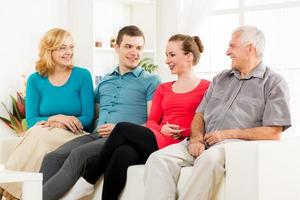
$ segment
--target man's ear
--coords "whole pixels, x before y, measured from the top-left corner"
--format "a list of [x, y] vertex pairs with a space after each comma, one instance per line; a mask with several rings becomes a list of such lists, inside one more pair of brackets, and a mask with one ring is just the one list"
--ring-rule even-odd
[[253, 44], [249, 44], [248, 47], [249, 54], [256, 55], [256, 48]]

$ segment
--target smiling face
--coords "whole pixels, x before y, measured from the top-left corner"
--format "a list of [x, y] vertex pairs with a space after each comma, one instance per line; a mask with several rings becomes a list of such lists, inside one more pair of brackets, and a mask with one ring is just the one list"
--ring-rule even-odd
[[142, 36], [132, 36], [124, 35], [120, 44], [121, 45], [116, 45], [115, 49], [119, 56], [119, 62], [120, 72], [126, 73], [125, 72], [131, 71], [137, 67], [140, 61], [143, 51], [144, 44], [144, 40]]
[[192, 66], [192, 57], [191, 53], [186, 53], [181, 49], [182, 47], [182, 41], [170, 41], [167, 43], [166, 50], [166, 60], [165, 62], [169, 67], [171, 71], [171, 74], [181, 74], [189, 70], [191, 70]]
[[231, 65], [232, 68], [235, 69], [239, 70], [244, 68], [247, 64], [249, 61], [250, 51], [249, 51], [251, 46], [249, 45], [243, 44], [242, 39], [242, 34], [239, 32], [237, 32], [233, 34], [231, 40], [230, 40], [228, 49], [226, 53], [227, 56], [230, 56], [231, 60], [232, 60]]
[[74, 45], [73, 39], [69, 36], [67, 36], [63, 44], [57, 49], [52, 52], [52, 58], [56, 66], [63, 67], [71, 66], [72, 64], [73, 53]]

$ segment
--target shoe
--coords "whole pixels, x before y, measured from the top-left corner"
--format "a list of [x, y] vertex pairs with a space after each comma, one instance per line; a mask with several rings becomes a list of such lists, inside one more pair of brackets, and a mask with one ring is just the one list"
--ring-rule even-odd
[[87, 182], [84, 178], [80, 177], [73, 187], [59, 200], [78, 200], [93, 193], [94, 191], [94, 185]]

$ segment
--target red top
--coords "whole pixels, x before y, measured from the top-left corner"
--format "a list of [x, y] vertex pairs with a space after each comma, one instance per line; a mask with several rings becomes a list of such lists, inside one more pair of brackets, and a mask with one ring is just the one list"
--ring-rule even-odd
[[[155, 92], [152, 102], [151, 111], [146, 126], [151, 129], [155, 136], [159, 149], [172, 144], [179, 142], [190, 135], [191, 125], [192, 120], [194, 116], [196, 109], [202, 100], [204, 94], [208, 88], [210, 82], [206, 80], [201, 80], [197, 87], [191, 91], [184, 93], [177, 93], [173, 92], [172, 87], [173, 82], [164, 83], [159, 86]], [[160, 132], [162, 126], [167, 123], [179, 125], [181, 129], [186, 129], [183, 133], [182, 137], [178, 139], [175, 139], [170, 136], [165, 135]]]

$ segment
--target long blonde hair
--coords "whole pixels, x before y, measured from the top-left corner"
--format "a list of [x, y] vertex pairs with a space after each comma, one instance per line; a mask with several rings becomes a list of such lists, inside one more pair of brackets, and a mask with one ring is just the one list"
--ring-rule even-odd
[[[71, 34], [67, 31], [63, 29], [59, 28], [55, 28], [51, 29], [44, 35], [40, 41], [39, 46], [39, 59], [36, 63], [36, 67], [35, 68], [38, 73], [42, 76], [47, 76], [53, 72], [55, 67], [55, 64], [52, 57], [52, 52], [55, 50], [59, 49], [64, 43], [67, 37], [71, 37]], [[69, 68], [73, 68], [73, 65], [70, 65]]]

